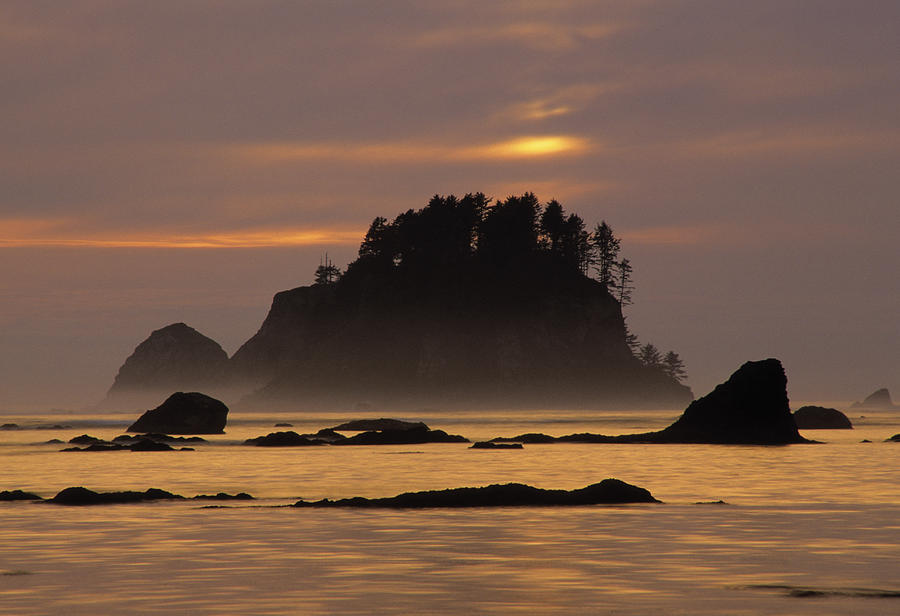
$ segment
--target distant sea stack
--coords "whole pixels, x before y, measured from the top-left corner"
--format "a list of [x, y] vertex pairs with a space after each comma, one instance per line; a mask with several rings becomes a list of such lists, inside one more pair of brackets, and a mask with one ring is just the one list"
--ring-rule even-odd
[[144, 408], [174, 391], [216, 388], [223, 385], [229, 361], [226, 353], [218, 343], [183, 323], [176, 323], [152, 332], [148, 338], [139, 344], [121, 367], [103, 405], [107, 407], [120, 406], [136, 406]]
[[878, 410], [892, 410], [898, 408], [893, 403], [889, 390], [885, 388], [880, 388], [868, 396], [861, 402], [856, 402], [851, 405], [851, 408]]

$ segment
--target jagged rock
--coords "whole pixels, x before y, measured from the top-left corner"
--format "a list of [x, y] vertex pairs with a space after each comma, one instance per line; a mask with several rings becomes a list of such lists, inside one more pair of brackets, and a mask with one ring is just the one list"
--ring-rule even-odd
[[839, 410], [832, 408], [809, 405], [798, 409], [793, 413], [794, 419], [798, 429], [852, 429], [853, 427], [849, 418]]
[[851, 405], [851, 408], [861, 408], [877, 410], [880, 409], [885, 410], [889, 410], [897, 408], [893, 403], [888, 389], [882, 388], [869, 395], [861, 402], [856, 402]]
[[109, 406], [121, 401], [128, 404], [133, 400], [157, 399], [166, 392], [205, 389], [223, 383], [228, 365], [228, 356], [219, 344], [183, 323], [176, 323], [152, 332], [147, 339], [140, 343], [120, 368], [104, 404]]
[[87, 445], [98, 443], [104, 443], [103, 439], [85, 434], [81, 435], [73, 438], [68, 441], [70, 444]]
[[523, 449], [523, 444], [512, 442], [508, 443], [489, 441], [479, 441], [481, 442], [476, 442], [471, 445], [470, 449], [500, 449], [504, 450], [515, 449]]
[[325, 445], [325, 441], [316, 439], [310, 439], [293, 431], [283, 431], [281, 432], [275, 432], [262, 436], [245, 440], [243, 444], [248, 445], [270, 447], [301, 446]]
[[522, 484], [513, 483], [501, 485], [497, 484], [475, 488], [462, 488], [406, 493], [394, 497], [369, 499], [358, 497], [333, 501], [326, 499], [314, 502], [298, 501], [294, 507], [348, 507], [371, 508], [438, 508], [528, 506], [571, 506], [601, 504], [659, 503], [647, 490], [616, 479], [605, 479], [599, 483], [575, 490], [545, 490]]
[[431, 430], [422, 423], [422, 427], [393, 430], [367, 431], [333, 443], [335, 445], [381, 445], [459, 442], [470, 442], [465, 438], [459, 435], [451, 435], [442, 430]]
[[184, 499], [182, 496], [159, 489], [152, 488], [143, 492], [129, 491], [99, 493], [83, 487], [70, 487], [61, 491], [46, 502], [64, 505], [90, 505], [109, 504], [132, 503], [167, 499], [171, 500]]
[[128, 432], [153, 432], [169, 434], [208, 434], [223, 433], [227, 421], [228, 407], [219, 400], [198, 392], [178, 392], [173, 394], [157, 408], [147, 411], [133, 424], [128, 428]]
[[380, 418], [378, 419], [362, 419], [349, 421], [334, 427], [332, 430], [339, 431], [371, 431], [394, 430], [403, 430], [427, 428], [426, 424], [422, 422], [409, 422], [401, 420], [388, 418]]
[[32, 500], [43, 500], [41, 497], [32, 493], [26, 492], [20, 489], [10, 491], [6, 490], [0, 491], [0, 501], [9, 501]]

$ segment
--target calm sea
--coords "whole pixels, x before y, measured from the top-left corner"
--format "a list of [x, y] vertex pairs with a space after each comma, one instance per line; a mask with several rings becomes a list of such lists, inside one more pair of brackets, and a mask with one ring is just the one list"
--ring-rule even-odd
[[[900, 413], [850, 413], [855, 430], [803, 432], [825, 444], [788, 447], [550, 444], [509, 451], [469, 450], [466, 444], [258, 449], [241, 445], [243, 439], [274, 431], [273, 423], [289, 421], [297, 432], [312, 431], [367, 414], [354, 412], [342, 414], [232, 414], [226, 433], [189, 452], [59, 453], [60, 445], [42, 444], [50, 438], [68, 439], [84, 432], [107, 439], [122, 433], [134, 414], [1, 416], [0, 423], [63, 424], [67, 429], [0, 431], [0, 489], [24, 489], [48, 497], [67, 486], [81, 485], [97, 490], [161, 488], [181, 494], [248, 491], [259, 499], [251, 506], [207, 508], [188, 502], [65, 508], [41, 503], [0, 503], [0, 614], [652, 614], [657, 615], [900, 614], [900, 599], [877, 596], [883, 591], [900, 592], [900, 443], [882, 442], [900, 430]], [[396, 511], [269, 508], [303, 499], [393, 495], [404, 491], [519, 482], [546, 488], [578, 488], [611, 476], [648, 488], [664, 505]], [[474, 440], [533, 431], [557, 435], [586, 431], [613, 434], [662, 428], [678, 415], [672, 412], [553, 412], [403, 416]]]

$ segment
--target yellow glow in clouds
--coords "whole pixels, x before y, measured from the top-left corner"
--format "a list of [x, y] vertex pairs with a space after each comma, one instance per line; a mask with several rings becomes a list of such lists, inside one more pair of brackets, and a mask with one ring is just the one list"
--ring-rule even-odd
[[584, 139], [568, 136], [534, 136], [532, 137], [522, 137], [498, 143], [480, 147], [470, 153], [476, 157], [495, 158], [523, 158], [573, 154], [586, 150], [589, 143]]

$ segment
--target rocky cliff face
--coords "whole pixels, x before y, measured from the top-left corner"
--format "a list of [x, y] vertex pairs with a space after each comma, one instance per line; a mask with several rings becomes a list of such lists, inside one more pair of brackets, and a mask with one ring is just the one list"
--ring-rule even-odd
[[221, 386], [229, 361], [226, 353], [219, 344], [183, 323], [176, 323], [152, 332], [148, 338], [139, 344], [120, 369], [103, 405], [108, 406], [145, 406], [158, 403], [174, 391], [200, 389]]

